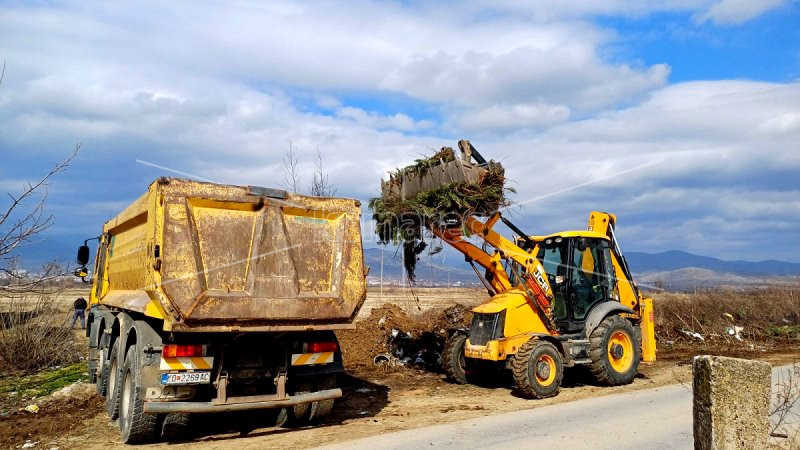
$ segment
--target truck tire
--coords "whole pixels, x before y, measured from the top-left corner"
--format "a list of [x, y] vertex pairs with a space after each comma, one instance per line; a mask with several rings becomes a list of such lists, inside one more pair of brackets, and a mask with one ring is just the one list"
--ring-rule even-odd
[[641, 339], [640, 334], [636, 332], [630, 321], [618, 315], [613, 315], [604, 319], [596, 329], [590, 334], [590, 349], [589, 356], [592, 361], [589, 367], [593, 375], [598, 382], [609, 386], [628, 384], [633, 381], [637, 373], [641, 355]]
[[552, 343], [533, 338], [524, 343], [512, 359], [512, 372], [516, 387], [522, 397], [531, 399], [552, 397], [558, 394], [563, 376], [563, 360], [559, 351]]
[[467, 336], [461, 333], [455, 333], [449, 337], [445, 344], [442, 355], [442, 368], [447, 378], [453, 382], [460, 384], [468, 384], [470, 379], [468, 372], [464, 350], [467, 338]]
[[182, 413], [171, 413], [165, 415], [161, 429], [161, 437], [166, 440], [174, 440], [188, 435], [190, 429], [192, 416], [190, 414]]
[[[318, 401], [311, 403], [309, 417], [309, 422], [313, 423], [317, 423], [319, 422], [329, 415], [333, 408], [334, 404], [334, 399]], [[332, 389], [336, 388], [337, 382], [335, 374], [328, 374], [320, 377], [317, 383], [317, 391]]]
[[119, 406], [119, 382], [121, 369], [118, 361], [119, 345], [119, 339], [116, 339], [108, 354], [108, 361], [105, 368], [106, 397], [106, 412], [111, 420], [115, 420], [118, 418]]
[[119, 384], [120, 388], [119, 407], [119, 425], [123, 443], [128, 444], [144, 443], [152, 439], [157, 425], [157, 414], [144, 414], [144, 390], [141, 386], [139, 361], [134, 344], [127, 351]]
[[97, 349], [98, 360], [95, 365], [94, 375], [96, 388], [96, 393], [101, 396], [107, 396], [108, 379], [108, 375], [106, 368], [108, 361], [108, 355], [109, 351], [107, 347]]
[[[310, 421], [311, 403], [304, 403], [283, 408], [280, 412], [277, 421], [277, 425], [283, 427], [298, 427], [307, 425]], [[312, 384], [307, 381], [300, 381], [295, 390], [295, 394], [299, 394], [312, 392]]]

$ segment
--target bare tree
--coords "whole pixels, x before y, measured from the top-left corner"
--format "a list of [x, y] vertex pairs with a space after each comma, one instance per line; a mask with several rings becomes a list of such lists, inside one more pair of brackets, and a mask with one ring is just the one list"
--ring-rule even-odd
[[81, 144], [77, 144], [71, 155], [64, 160], [58, 163], [45, 175], [37, 181], [25, 184], [22, 188], [21, 192], [15, 195], [8, 192], [9, 204], [0, 210], [0, 271], [16, 281], [8, 286], [0, 287], [0, 291], [4, 290], [20, 292], [35, 287], [62, 275], [61, 271], [56, 264], [48, 264], [36, 277], [30, 277], [16, 268], [15, 255], [19, 249], [35, 241], [37, 236], [52, 225], [54, 218], [52, 214], [46, 214], [44, 210], [48, 194], [47, 188], [52, 177], [66, 169], [79, 152]]
[[292, 141], [288, 140], [288, 148], [283, 157], [284, 184], [284, 188], [292, 192], [299, 192], [300, 186], [298, 168], [298, 160], [295, 153]]
[[310, 195], [323, 197], [334, 196], [338, 189], [338, 187], [330, 183], [328, 174], [323, 170], [323, 159], [320, 151], [317, 148], [317, 154], [315, 162]]

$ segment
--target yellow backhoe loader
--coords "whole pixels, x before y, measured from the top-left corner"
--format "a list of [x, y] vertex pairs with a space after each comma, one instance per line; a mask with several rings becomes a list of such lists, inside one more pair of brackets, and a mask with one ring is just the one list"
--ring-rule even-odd
[[[652, 300], [643, 296], [634, 282], [615, 235], [616, 215], [603, 212], [591, 212], [586, 230], [561, 232], [543, 236], [528, 236], [498, 211], [483, 221], [474, 216], [435, 221], [426, 219], [423, 224], [436, 236], [463, 254], [489, 292], [490, 299], [475, 308], [470, 329], [454, 332], [447, 341], [442, 357], [443, 370], [450, 379], [459, 383], [466, 383], [479, 372], [494, 367], [504, 367], [512, 371], [518, 392], [528, 398], [554, 397], [559, 391], [564, 368], [585, 364], [599, 383], [610, 385], [632, 383], [641, 361], [654, 361], [656, 356]], [[448, 183], [474, 180], [487, 163], [468, 141], [460, 141], [461, 158], [425, 173], [383, 184], [383, 194], [410, 196], [437, 186], [431, 178], [438, 177]], [[500, 220], [519, 236], [512, 240], [497, 233], [493, 228]], [[468, 236], [479, 237], [485, 244], [481, 248], [472, 243]], [[476, 264], [486, 270], [483, 275], [477, 269]]]

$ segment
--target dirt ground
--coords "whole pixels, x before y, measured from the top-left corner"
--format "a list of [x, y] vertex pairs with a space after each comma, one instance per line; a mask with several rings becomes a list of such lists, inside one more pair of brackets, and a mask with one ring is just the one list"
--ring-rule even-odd
[[[469, 305], [476, 303], [479, 295], [462, 304], [463, 295], [422, 311], [415, 307], [400, 307], [391, 302], [373, 306], [357, 323], [357, 330], [339, 332], [347, 373], [338, 379], [345, 395], [337, 402], [332, 414], [320, 426], [295, 429], [276, 428], [274, 411], [222, 414], [195, 417], [190, 433], [177, 440], [152, 444], [145, 447], [221, 448], [233, 445], [243, 448], [281, 447], [286, 448], [305, 448], [378, 434], [587, 398], [680, 383], [690, 389], [692, 356], [701, 353], [712, 353], [762, 359], [779, 365], [793, 362], [798, 357], [796, 340], [743, 342], [728, 340], [696, 343], [690, 339], [660, 339], [658, 362], [640, 365], [640, 374], [631, 385], [616, 387], [596, 386], [581, 369], [566, 370], [562, 389], [558, 397], [542, 400], [525, 400], [514, 395], [510, 374], [501, 373], [480, 385], [456, 385], [449, 382], [421, 357], [418, 367], [412, 366], [413, 358], [404, 365], [374, 365], [373, 358], [392, 349], [387, 341], [393, 330], [402, 330], [423, 354], [436, 349], [447, 336], [447, 330], [469, 322]], [[35, 448], [121, 448], [116, 425], [105, 416], [103, 399], [93, 395], [93, 385], [77, 384], [70, 395], [54, 395], [41, 400], [39, 413], [19, 412], [0, 418], [0, 448], [19, 448], [28, 439], [38, 443]], [[436, 295], [434, 290], [422, 295]]]

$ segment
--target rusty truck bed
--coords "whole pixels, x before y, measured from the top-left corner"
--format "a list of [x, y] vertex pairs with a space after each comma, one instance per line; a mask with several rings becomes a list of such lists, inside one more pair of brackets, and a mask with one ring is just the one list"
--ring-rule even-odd
[[104, 226], [104, 236], [96, 271], [102, 279], [93, 295], [103, 304], [136, 310], [165, 320], [165, 328], [175, 331], [288, 330], [336, 328], [351, 323], [365, 299], [366, 288], [360, 228], [360, 203], [354, 199], [310, 197], [265, 188], [223, 185], [163, 177], [150, 185], [147, 193]]

